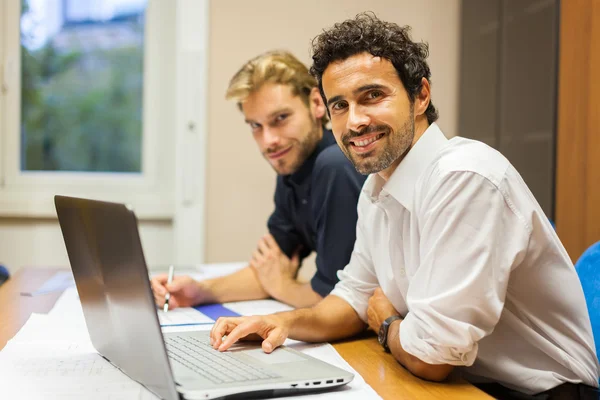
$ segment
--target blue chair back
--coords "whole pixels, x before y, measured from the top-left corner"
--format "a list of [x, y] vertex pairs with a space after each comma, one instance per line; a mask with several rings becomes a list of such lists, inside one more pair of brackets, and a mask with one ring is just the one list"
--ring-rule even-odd
[[592, 326], [597, 355], [600, 344], [600, 242], [597, 242], [588, 248], [582, 255], [576, 263], [575, 267], [582, 285]]

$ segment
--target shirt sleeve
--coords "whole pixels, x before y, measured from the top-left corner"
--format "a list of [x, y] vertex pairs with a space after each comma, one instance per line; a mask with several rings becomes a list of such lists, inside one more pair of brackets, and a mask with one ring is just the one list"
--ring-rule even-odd
[[401, 325], [400, 342], [405, 351], [430, 364], [447, 364], [459, 366], [471, 366], [476, 359], [479, 341], [493, 331], [503, 310], [511, 270], [524, 259], [530, 235], [531, 228], [497, 186], [479, 174], [461, 171], [448, 173], [429, 189], [422, 200], [418, 217], [421, 234], [420, 249], [421, 263], [412, 279], [407, 295], [407, 304], [409, 312]]
[[[293, 254], [303, 243], [302, 239], [293, 222], [290, 215], [290, 208], [288, 202], [292, 200], [286, 197], [286, 192], [282, 187], [283, 184], [282, 177], [278, 177], [274, 198], [275, 208], [268, 220], [267, 225], [269, 231], [279, 246], [282, 252], [291, 258]], [[306, 248], [308, 246], [302, 246], [300, 258], [304, 258], [311, 251]]]
[[356, 239], [349, 264], [342, 271], [338, 272], [339, 281], [331, 293], [331, 294], [341, 298], [351, 305], [363, 321], [367, 323], [367, 312], [369, 299], [379, 285], [372, 261], [363, 225], [364, 217], [363, 211], [368, 206], [367, 201], [362, 194], [358, 206], [358, 221], [356, 227]]
[[343, 269], [349, 261], [356, 237], [357, 209], [358, 200], [365, 177], [357, 172], [350, 162], [337, 146], [330, 146], [321, 153], [316, 161], [312, 175], [311, 200], [312, 213], [314, 217], [316, 261], [316, 272], [311, 281], [311, 285], [314, 291], [324, 297], [329, 294], [338, 281], [337, 271]]

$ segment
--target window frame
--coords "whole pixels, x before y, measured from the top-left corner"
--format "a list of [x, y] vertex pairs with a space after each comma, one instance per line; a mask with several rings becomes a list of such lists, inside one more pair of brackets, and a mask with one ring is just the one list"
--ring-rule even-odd
[[[56, 217], [52, 198], [56, 194], [71, 195], [127, 203], [135, 209], [138, 216], [143, 219], [172, 219], [175, 215], [175, 168], [174, 163], [176, 142], [164, 132], [173, 132], [176, 89], [165, 83], [164, 74], [175, 74], [175, 68], [163, 51], [173, 47], [169, 40], [165, 40], [161, 31], [167, 29], [174, 30], [174, 26], [166, 26], [161, 19], [162, 11], [172, 3], [156, 0], [149, 0], [147, 5], [144, 44], [144, 73], [141, 173], [134, 173], [39, 171], [21, 171], [20, 131], [21, 117], [21, 98], [20, 1], [0, 2], [0, 32], [3, 39], [0, 43], [0, 57], [2, 68], [2, 87], [0, 95], [0, 216], [17, 217]], [[175, 33], [166, 36], [175, 40]]]

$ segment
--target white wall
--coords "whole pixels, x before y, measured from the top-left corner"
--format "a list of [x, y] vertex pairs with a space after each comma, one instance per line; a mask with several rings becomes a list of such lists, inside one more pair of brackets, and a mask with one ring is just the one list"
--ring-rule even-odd
[[[440, 112], [440, 124], [449, 136], [456, 134], [458, 89], [460, 0], [371, 0], [366, 7], [364, 0], [314, 0], [292, 1], [268, 0], [213, 0], [210, 4], [210, 20], [208, 110], [209, 135], [207, 139], [206, 216], [206, 261], [213, 262], [247, 260], [258, 239], [266, 230], [266, 220], [272, 209], [272, 199], [275, 177], [273, 172], [258, 152], [248, 129], [235, 105], [224, 100], [224, 93], [230, 78], [245, 61], [261, 52], [275, 48], [284, 48], [290, 50], [305, 62], [309, 63], [310, 40], [324, 28], [367, 9], [375, 12], [383, 19], [413, 26], [413, 39], [429, 41], [433, 100]], [[0, 218], [0, 263], [4, 263], [12, 272], [23, 266], [68, 266], [66, 254], [56, 220]], [[173, 229], [170, 221], [141, 221], [141, 235], [148, 264], [152, 267], [164, 266], [174, 259]]]

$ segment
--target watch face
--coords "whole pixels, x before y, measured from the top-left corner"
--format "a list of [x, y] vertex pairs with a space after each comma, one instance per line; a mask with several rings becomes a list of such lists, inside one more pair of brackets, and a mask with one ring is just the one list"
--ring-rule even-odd
[[378, 335], [378, 342], [382, 345], [384, 345], [386, 338], [386, 331], [384, 327], [385, 327], [385, 323], [383, 323], [380, 327]]

